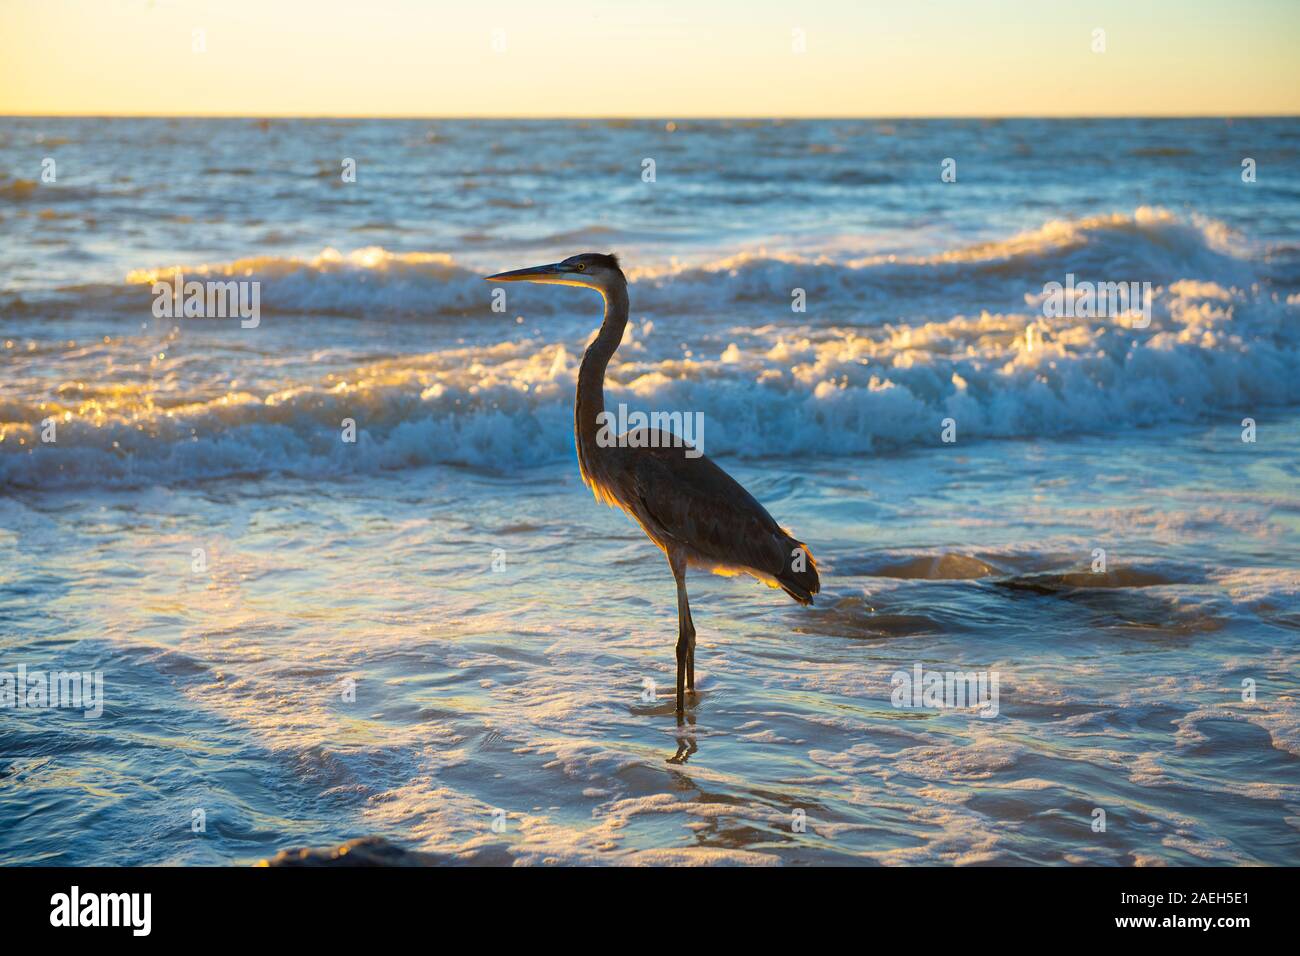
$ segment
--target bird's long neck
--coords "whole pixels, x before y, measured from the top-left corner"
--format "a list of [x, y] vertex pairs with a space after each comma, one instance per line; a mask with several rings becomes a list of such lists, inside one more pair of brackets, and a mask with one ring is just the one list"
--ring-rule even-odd
[[600, 424], [598, 420], [604, 410], [604, 379], [609, 361], [621, 342], [628, 319], [629, 306], [626, 283], [620, 278], [608, 290], [602, 290], [605, 303], [604, 320], [596, 338], [586, 350], [579, 370], [575, 408], [575, 441], [581, 474], [586, 483], [595, 487], [594, 481], [598, 476], [601, 449], [596, 442]]

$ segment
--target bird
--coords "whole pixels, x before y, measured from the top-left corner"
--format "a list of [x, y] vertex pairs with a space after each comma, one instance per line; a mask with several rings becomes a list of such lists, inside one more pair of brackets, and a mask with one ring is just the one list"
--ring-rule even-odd
[[656, 428], [635, 429], [612, 437], [604, 402], [604, 383], [609, 363], [622, 341], [629, 316], [628, 282], [615, 254], [580, 253], [560, 262], [488, 275], [484, 280], [573, 286], [599, 291], [604, 301], [603, 323], [585, 352], [578, 372], [574, 414], [574, 436], [580, 476], [599, 502], [624, 510], [665, 554], [676, 583], [678, 623], [676, 690], [676, 715], [680, 724], [685, 708], [685, 693], [695, 691], [694, 658], [696, 635], [687, 593], [686, 572], [691, 567], [729, 576], [746, 573], [772, 587], [779, 588], [801, 605], [811, 605], [821, 586], [816, 563], [808, 547], [779, 525], [758, 501], [718, 465], [676, 435]]

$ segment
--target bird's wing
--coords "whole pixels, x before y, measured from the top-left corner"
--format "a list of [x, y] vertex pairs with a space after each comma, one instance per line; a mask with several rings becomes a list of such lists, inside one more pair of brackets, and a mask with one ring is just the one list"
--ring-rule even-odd
[[766, 510], [740, 484], [707, 457], [688, 458], [681, 447], [633, 448], [630, 472], [635, 495], [663, 536], [723, 568], [752, 570], [771, 577], [778, 576], [789, 563], [786, 546], [792, 541]]

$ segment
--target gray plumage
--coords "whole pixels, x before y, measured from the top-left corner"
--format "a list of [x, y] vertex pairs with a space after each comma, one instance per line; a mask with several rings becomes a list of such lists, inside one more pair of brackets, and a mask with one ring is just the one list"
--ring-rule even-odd
[[663, 431], [636, 430], [612, 442], [599, 440], [604, 409], [604, 380], [607, 366], [623, 337], [628, 317], [627, 281], [615, 256], [585, 253], [554, 264], [489, 276], [489, 281], [526, 281], [579, 286], [599, 290], [605, 301], [604, 320], [597, 336], [585, 352], [579, 372], [575, 408], [575, 441], [581, 476], [598, 500], [626, 511], [665, 553], [677, 583], [679, 624], [677, 690], [678, 719], [684, 711], [684, 690], [694, 691], [695, 632], [685, 588], [685, 568], [696, 567], [723, 574], [747, 573], [787, 593], [800, 604], [810, 605], [820, 586], [815, 560], [805, 545], [786, 532], [745, 489], [705, 455], [688, 456], [681, 440]]

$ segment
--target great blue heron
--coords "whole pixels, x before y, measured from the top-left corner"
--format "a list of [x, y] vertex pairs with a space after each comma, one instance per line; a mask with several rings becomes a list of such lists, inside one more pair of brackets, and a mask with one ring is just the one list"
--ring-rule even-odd
[[685, 689], [694, 693], [695, 631], [688, 602], [685, 575], [688, 565], [727, 575], [745, 572], [773, 587], [780, 587], [801, 605], [810, 605], [820, 586], [815, 562], [807, 547], [784, 530], [748, 492], [717, 465], [672, 434], [656, 429], [637, 429], [613, 438], [604, 411], [604, 379], [607, 367], [623, 337], [630, 310], [626, 279], [615, 256], [586, 252], [552, 264], [486, 276], [487, 281], [572, 285], [597, 290], [604, 298], [604, 319], [598, 334], [586, 351], [579, 369], [574, 418], [575, 442], [581, 476], [599, 501], [622, 508], [664, 552], [676, 581], [679, 629], [677, 646], [676, 710], [679, 720], [684, 712]]

